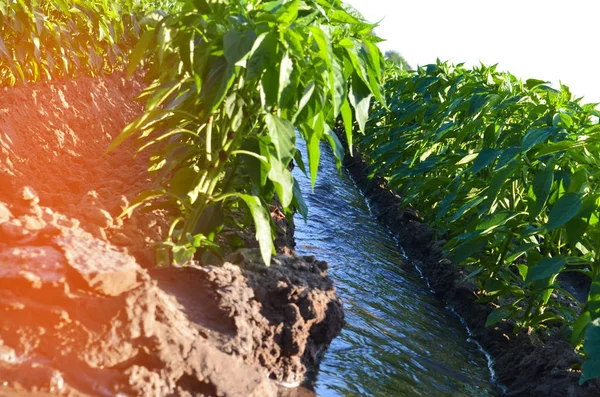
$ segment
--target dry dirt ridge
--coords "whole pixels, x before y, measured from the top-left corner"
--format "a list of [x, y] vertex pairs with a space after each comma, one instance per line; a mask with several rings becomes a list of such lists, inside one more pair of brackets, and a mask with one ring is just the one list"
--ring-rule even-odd
[[[420, 220], [414, 211], [402, 210], [399, 197], [386, 188], [385, 181], [379, 176], [369, 179], [371, 171], [355, 146], [353, 157], [346, 156], [344, 164], [370, 201], [372, 209], [380, 221], [386, 225], [398, 236], [400, 246], [414, 259], [418, 261], [420, 270], [438, 297], [448, 303], [466, 322], [473, 336], [492, 357], [496, 379], [507, 396], [587, 397], [600, 396], [600, 385], [598, 381], [590, 381], [579, 387], [579, 373], [572, 370], [583, 362], [576, 354], [570, 344], [559, 335], [545, 338], [523, 332], [517, 335], [512, 335], [512, 326], [505, 322], [493, 327], [484, 327], [487, 317], [494, 306], [475, 303], [477, 289], [475, 285], [463, 281], [467, 275], [463, 270], [443, 256], [442, 249], [445, 242], [434, 240], [431, 228]], [[337, 134], [345, 141], [343, 134]]]
[[343, 325], [342, 305], [327, 274], [327, 264], [310, 257], [277, 256], [270, 268], [263, 267], [254, 249], [240, 250], [221, 266], [153, 269], [151, 244], [162, 237], [166, 224], [161, 213], [138, 214], [124, 222], [116, 217], [131, 199], [152, 184], [145, 174], [147, 159], [144, 155], [132, 159], [132, 147], [123, 147], [104, 157], [105, 147], [143, 107], [133, 100], [142, 89], [141, 79], [117, 74], [101, 79], [82, 78], [63, 83], [45, 83], [0, 91], [0, 395], [39, 396], [43, 395], [146, 396], [186, 395], [227, 396], [269, 396], [283, 393], [280, 384], [296, 385]]

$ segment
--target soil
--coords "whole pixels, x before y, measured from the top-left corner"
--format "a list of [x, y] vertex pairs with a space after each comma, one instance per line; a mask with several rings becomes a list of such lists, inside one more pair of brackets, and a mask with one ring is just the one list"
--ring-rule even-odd
[[600, 382], [594, 380], [580, 386], [579, 379], [582, 360], [560, 334], [546, 335], [539, 335], [522, 332], [516, 335], [512, 334], [512, 326], [506, 323], [501, 323], [493, 327], [484, 327], [487, 317], [494, 307], [490, 304], [484, 305], [475, 302], [478, 293], [477, 286], [463, 281], [467, 275], [460, 267], [450, 262], [442, 253], [442, 248], [445, 242], [435, 240], [432, 228], [421, 220], [417, 212], [411, 209], [402, 209], [399, 197], [387, 188], [384, 179], [376, 175], [370, 179], [371, 172], [367, 163], [355, 147], [354, 156], [345, 158], [345, 166], [371, 203], [371, 207], [378, 219], [386, 225], [397, 235], [400, 245], [410, 257], [417, 260], [420, 270], [437, 296], [448, 304], [466, 323], [473, 337], [492, 357], [496, 380], [502, 393], [507, 396], [600, 396]]
[[[103, 78], [87, 78], [1, 90], [0, 101], [0, 346], [0, 395], [40, 396], [53, 395], [163, 395], [252, 396], [291, 395], [282, 386], [297, 386], [344, 324], [342, 305], [327, 274], [327, 264], [310, 257], [297, 257], [279, 254], [268, 269], [261, 263], [257, 249], [248, 248], [234, 252], [221, 266], [155, 268], [152, 244], [162, 238], [168, 221], [162, 212], [150, 212], [122, 220], [117, 216], [137, 194], [153, 185], [146, 172], [147, 156], [143, 153], [133, 158], [134, 148], [127, 144], [106, 155], [106, 146], [144, 107], [133, 100], [143, 88], [142, 77], [117, 74]], [[275, 206], [271, 212], [279, 226], [278, 251], [293, 254], [292, 230]]]

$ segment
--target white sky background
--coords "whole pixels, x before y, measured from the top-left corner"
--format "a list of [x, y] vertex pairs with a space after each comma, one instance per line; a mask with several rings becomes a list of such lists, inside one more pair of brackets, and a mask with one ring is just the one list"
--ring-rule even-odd
[[358, 10], [371, 22], [382, 20], [375, 32], [387, 41], [380, 44], [381, 51], [396, 50], [414, 67], [435, 62], [436, 58], [469, 65], [477, 64], [481, 61], [486, 64], [499, 64], [498, 69], [507, 71], [524, 80], [534, 78], [551, 81], [557, 86], [559, 81], [568, 86], [576, 97], [584, 96], [584, 103], [600, 101], [600, 0], [519, 0], [347, 0], [343, 0]]

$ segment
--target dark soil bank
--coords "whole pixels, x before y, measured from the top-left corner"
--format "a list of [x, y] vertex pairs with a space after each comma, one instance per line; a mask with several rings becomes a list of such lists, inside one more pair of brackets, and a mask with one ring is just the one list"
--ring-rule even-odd
[[367, 178], [370, 172], [366, 163], [355, 148], [353, 157], [346, 156], [345, 165], [359, 186], [370, 200], [374, 214], [398, 236], [401, 245], [411, 257], [420, 261], [420, 269], [437, 296], [449, 304], [466, 322], [473, 336], [493, 358], [493, 367], [497, 381], [504, 387], [508, 396], [600, 396], [600, 387], [597, 381], [589, 382], [579, 387], [579, 373], [571, 369], [582, 362], [573, 350], [569, 343], [558, 336], [542, 341], [539, 337], [522, 333], [515, 335], [511, 334], [512, 327], [507, 324], [501, 324], [492, 328], [485, 328], [486, 318], [494, 307], [476, 303], [476, 286], [463, 282], [466, 274], [442, 255], [443, 241], [435, 241], [430, 227], [420, 221], [416, 213], [401, 209], [399, 198], [386, 188], [384, 180], [376, 176], [372, 179]]
[[[132, 100], [142, 88], [139, 79], [117, 74], [104, 79], [83, 79], [0, 91], [0, 361], [0, 396], [86, 395], [179, 396], [270, 396], [283, 393], [280, 384], [295, 385], [303, 379], [306, 370], [343, 327], [343, 310], [327, 272], [327, 264], [310, 257], [277, 256], [269, 269], [262, 265], [256, 250], [246, 249], [232, 254], [222, 266], [150, 269], [153, 260], [152, 243], [162, 238], [165, 222], [161, 213], [138, 214], [123, 221], [117, 217], [127, 202], [152, 184], [145, 172], [147, 158], [143, 154], [134, 159], [132, 147], [123, 147], [108, 155], [102, 155], [109, 142], [143, 108]], [[290, 236], [282, 232], [279, 237], [281, 250], [292, 252]]]

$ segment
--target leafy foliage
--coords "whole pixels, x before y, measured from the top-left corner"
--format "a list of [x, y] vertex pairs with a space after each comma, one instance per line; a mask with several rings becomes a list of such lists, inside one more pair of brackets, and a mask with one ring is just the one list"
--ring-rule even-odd
[[[18, 0], [0, 2], [0, 85], [9, 85], [83, 75], [93, 76], [124, 66], [129, 56], [130, 49], [135, 46], [140, 30], [140, 18], [150, 9], [158, 5], [159, 1], [131, 0], [110, 1], [106, 0], [34, 0], [30, 1]], [[160, 1], [162, 8], [174, 6], [174, 1]]]
[[584, 367], [582, 381], [599, 375], [597, 349], [589, 347], [597, 337], [597, 322], [600, 317], [600, 294], [594, 283], [587, 302], [581, 304], [581, 315], [550, 297], [555, 290], [569, 297], [556, 278], [561, 272], [579, 272], [599, 281], [600, 267], [600, 167], [600, 126], [597, 121], [599, 114], [594, 105], [582, 105], [564, 85], [557, 90], [538, 80], [521, 81], [508, 73], [498, 73], [494, 67], [481, 66], [471, 70], [439, 61], [410, 73], [393, 70], [385, 86], [387, 107], [376, 105], [367, 125], [366, 132], [359, 140], [359, 147], [368, 156], [374, 167], [403, 198], [405, 204], [417, 208], [424, 218], [436, 226], [438, 233], [447, 240], [446, 249], [456, 262], [466, 267], [481, 289], [480, 301], [501, 303], [488, 319], [488, 326], [509, 317], [516, 321], [516, 331], [557, 321], [572, 325], [574, 346], [580, 345], [585, 334], [584, 349], [592, 359]]
[[227, 1], [191, 0], [182, 2], [181, 10], [159, 19], [148, 21], [148, 32], [143, 34], [132, 56], [130, 72], [144, 61], [152, 82], [142, 95], [147, 103], [145, 113], [127, 127], [112, 148], [131, 136], [137, 136], [142, 149], [153, 151], [148, 170], [156, 177], [157, 189], [141, 195], [132, 207], [153, 202], [153, 206], [170, 210], [176, 214], [168, 239], [159, 251], [163, 262], [185, 264], [194, 256], [210, 251], [219, 255], [218, 243], [225, 243], [219, 232], [246, 227], [248, 218], [253, 218], [263, 259], [269, 265], [272, 251], [272, 236], [269, 206], [276, 196], [288, 214], [295, 209], [306, 211], [297, 183], [288, 168], [293, 158], [304, 168], [295, 146], [297, 132], [307, 143], [310, 174], [314, 185], [318, 169], [321, 140], [328, 140], [341, 163], [342, 148], [331, 128], [340, 115], [351, 139], [352, 111], [362, 126], [367, 121], [371, 96], [382, 101], [380, 84], [384, 59], [375, 44], [378, 40], [372, 33], [373, 26], [346, 10], [339, 0], [307, 0], [275, 1], [249, 0]]

